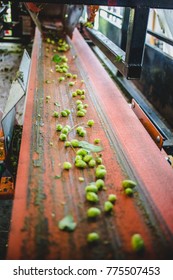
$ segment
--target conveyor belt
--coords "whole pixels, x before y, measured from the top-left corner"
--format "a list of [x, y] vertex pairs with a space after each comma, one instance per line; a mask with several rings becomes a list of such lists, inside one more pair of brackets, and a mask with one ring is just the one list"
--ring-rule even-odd
[[[54, 53], [55, 46], [42, 41], [40, 33], [36, 30], [32, 56], [30, 77], [27, 96], [27, 101], [17, 178], [7, 259], [170, 259], [173, 255], [172, 241], [173, 233], [173, 213], [172, 209], [173, 197], [173, 171], [158, 148], [144, 129], [117, 87], [84, 41], [79, 32], [75, 30], [70, 50], [64, 54], [68, 57], [69, 72], [78, 75], [74, 86], [69, 86], [70, 77], [59, 83], [58, 78], [63, 75], [58, 73], [54, 69], [55, 64], [52, 60]], [[95, 168], [88, 168], [81, 170], [74, 166], [74, 161], [76, 148], [64, 148], [64, 142], [59, 140], [59, 134], [55, 129], [57, 122], [73, 127], [68, 136], [68, 140], [76, 138], [92, 143], [97, 138], [101, 139], [100, 145], [103, 147], [102, 158], [107, 171], [105, 179], [106, 188], [98, 192], [99, 202], [92, 204], [85, 199], [85, 186], [95, 180]], [[78, 88], [86, 91], [84, 103], [88, 104], [86, 116], [80, 118], [76, 116], [76, 100], [81, 97], [72, 97], [72, 92]], [[58, 222], [68, 214], [72, 215], [78, 227], [72, 232], [66, 232], [59, 229]], [[145, 245], [144, 251], [138, 253], [134, 252], [131, 245], [131, 236], [138, 232], [143, 238]], [[137, 182], [133, 197], [125, 196], [122, 186], [123, 179], [131, 179]], [[118, 196], [111, 214], [105, 214], [103, 210], [104, 203], [107, 199], [108, 195], [113, 193]], [[93, 127], [85, 127], [87, 133], [84, 138], [77, 136], [75, 129], [78, 123], [84, 127], [89, 119], [93, 119], [95, 123]], [[86, 213], [90, 206], [95, 206], [101, 209], [101, 215], [94, 220], [88, 220]], [[61, 117], [57, 119], [52, 116], [54, 110], [62, 110], [67, 108], [72, 110], [68, 118]], [[100, 234], [100, 240], [95, 244], [87, 244], [87, 234], [94, 231]], [[64, 161], [72, 162], [73, 166], [69, 171], [61, 169]], [[79, 177], [84, 177], [84, 182], [79, 182]], [[50, 96], [49, 102], [46, 101], [46, 96]], [[56, 107], [58, 101], [60, 107]]]

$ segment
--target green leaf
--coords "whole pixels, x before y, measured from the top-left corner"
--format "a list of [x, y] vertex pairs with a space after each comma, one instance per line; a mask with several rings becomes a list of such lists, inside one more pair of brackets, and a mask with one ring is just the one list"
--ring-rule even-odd
[[63, 60], [62, 59], [59, 55], [55, 54], [52, 59], [52, 61], [54, 61], [55, 63], [59, 63]]
[[62, 220], [59, 221], [58, 226], [60, 230], [69, 231], [74, 231], [74, 228], [75, 230], [77, 224], [75, 223], [73, 217], [70, 215], [65, 216]]
[[123, 59], [122, 55], [117, 55], [115, 58], [115, 62], [121, 62]]
[[56, 179], [60, 179], [61, 177], [61, 175], [55, 175], [54, 179], [55, 178]]
[[58, 102], [54, 102], [54, 105], [60, 107], [61, 106]]
[[79, 147], [80, 147], [88, 151], [89, 152], [96, 152], [96, 153], [101, 151], [104, 149], [100, 146], [97, 146], [89, 143], [85, 141], [80, 141], [79, 143]]

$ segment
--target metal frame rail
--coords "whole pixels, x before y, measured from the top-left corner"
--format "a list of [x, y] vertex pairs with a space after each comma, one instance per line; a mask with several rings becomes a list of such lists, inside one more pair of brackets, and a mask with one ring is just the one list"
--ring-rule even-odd
[[163, 35], [156, 32], [151, 31], [153, 30], [147, 29], [147, 33], [152, 36], [162, 41], [163, 42], [164, 42], [172, 46], [173, 46], [173, 40], [170, 39]]
[[[164, 138], [163, 147], [165, 151], [169, 154], [173, 154], [173, 138], [172, 133], [170, 129], [167, 125], [165, 125], [157, 113], [153, 110], [151, 110], [151, 107], [142, 99], [138, 93], [138, 89], [133, 87], [131, 82], [122, 77], [122, 76], [119, 71], [116, 75], [116, 80], [124, 89], [130, 96], [136, 100], [142, 109], [149, 118], [156, 128], [160, 131]], [[122, 36], [120, 45], [123, 50], [126, 48], [122, 47], [126, 44], [127, 38], [127, 30], [129, 18], [129, 9], [127, 8], [126, 7], [125, 12], [127, 17], [124, 21], [122, 17], [122, 30], [121, 28]], [[173, 46], [173, 40], [170, 39], [163, 35], [153, 31], [149, 29], [147, 29], [147, 34], [148, 34], [171, 46]], [[105, 11], [108, 15], [113, 15], [117, 18], [121, 18], [121, 17], [117, 15], [112, 13], [104, 8], [100, 8], [99, 11], [101, 10]], [[107, 43], [107, 38], [104, 37], [106, 42], [105, 47], [105, 52], [109, 57], [110, 59], [110, 53], [106, 52], [106, 45], [110, 46], [109, 45], [108, 41]], [[107, 66], [109, 70], [113, 73], [114, 69], [114, 67], [112, 68], [108, 62]], [[105, 35], [99, 34], [101, 38]], [[104, 61], [104, 55], [101, 59]], [[146, 47], [150, 44], [146, 43]], [[103, 50], [103, 46], [99, 47]], [[101, 40], [102, 42], [105, 40]], [[97, 41], [96, 44], [98, 44]], [[99, 55], [98, 52], [97, 55]], [[114, 58], [114, 53], [113, 56]]]

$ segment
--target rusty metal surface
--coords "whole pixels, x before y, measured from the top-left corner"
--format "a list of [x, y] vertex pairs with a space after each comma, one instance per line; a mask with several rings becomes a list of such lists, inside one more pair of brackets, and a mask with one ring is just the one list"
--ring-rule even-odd
[[12, 178], [10, 177], [2, 177], [0, 181], [0, 199], [10, 199], [14, 197], [14, 183]]
[[0, 161], [4, 161], [5, 159], [5, 148], [3, 131], [0, 129]]
[[156, 144], [159, 148], [160, 149], [162, 149], [163, 145], [163, 140], [164, 140], [162, 135], [161, 134], [152, 123], [150, 120], [134, 99], [132, 101], [132, 109], [135, 113], [148, 132]]
[[[167, 213], [171, 204], [173, 195], [169, 183], [173, 178], [172, 170], [157, 148], [147, 134], [138, 120], [121, 95], [119, 91], [77, 31], [75, 31], [70, 50], [64, 54], [68, 57], [69, 72], [78, 75], [74, 86], [70, 87], [68, 78], [61, 82], [57, 81], [62, 74], [56, 73], [52, 59], [55, 47], [42, 41], [39, 31], [37, 30], [33, 48], [30, 78], [28, 87], [27, 102], [23, 132], [16, 187], [8, 249], [7, 259], [160, 259], [167, 259], [172, 258], [172, 248], [171, 250], [173, 227], [172, 212]], [[75, 138], [93, 143], [95, 138], [101, 139], [103, 165], [106, 165], [107, 174], [105, 178], [106, 189], [99, 192], [99, 201], [94, 205], [102, 210], [101, 216], [94, 220], [89, 220], [86, 215], [87, 209], [93, 205], [85, 200], [85, 186], [95, 180], [95, 168], [88, 168], [81, 170], [74, 167], [75, 149], [64, 147], [64, 142], [60, 141], [55, 128], [57, 123], [67, 124], [74, 128], [78, 124], [85, 125], [90, 118], [96, 122], [92, 128], [86, 127], [87, 134], [83, 140], [76, 135], [75, 128], [68, 134], [68, 140]], [[84, 103], [88, 104], [87, 113], [83, 118], [76, 117], [76, 101], [79, 97], [72, 97], [72, 92], [78, 88], [86, 91]], [[68, 214], [72, 214], [77, 225], [75, 231], [71, 232], [61, 231], [58, 227], [58, 221]], [[131, 236], [136, 233], [142, 234], [145, 244], [145, 250], [139, 254], [133, 251], [131, 245]], [[134, 179], [138, 183], [133, 197], [127, 197], [124, 193], [122, 187], [122, 180], [127, 178]], [[105, 215], [103, 208], [104, 203], [111, 192], [117, 195], [117, 200], [111, 214]], [[56, 101], [60, 105], [59, 110], [68, 108], [72, 111], [68, 118], [60, 117], [56, 119], [52, 117], [53, 110], [57, 110]], [[87, 234], [94, 231], [100, 234], [100, 242], [92, 245], [87, 243]], [[61, 169], [64, 161], [70, 161], [74, 166], [69, 171]], [[84, 177], [84, 182], [79, 182], [79, 177]], [[163, 182], [167, 192], [160, 187]], [[46, 96], [50, 96], [49, 101], [46, 103]], [[143, 139], [145, 146], [140, 140]], [[157, 196], [160, 191], [161, 197]], [[155, 156], [156, 163], [152, 157]]]

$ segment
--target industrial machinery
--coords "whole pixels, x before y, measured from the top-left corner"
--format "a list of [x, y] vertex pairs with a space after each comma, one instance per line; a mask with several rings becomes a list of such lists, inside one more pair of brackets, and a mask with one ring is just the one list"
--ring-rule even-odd
[[9, 162], [10, 152], [9, 152], [11, 145], [14, 130], [15, 122], [16, 109], [15, 108], [16, 105], [26, 93], [26, 89], [30, 65], [30, 58], [26, 50], [25, 50], [22, 57], [18, 72], [17, 72], [15, 80], [12, 83], [9, 94], [7, 102], [5, 106], [3, 114], [1, 115], [0, 138], [0, 194], [0, 199], [9, 199], [14, 197], [14, 184], [15, 179], [12, 175], [9, 169]]
[[5, 149], [4, 136], [2, 130], [0, 132], [0, 199], [9, 198], [13, 197], [14, 193], [14, 184], [12, 176], [10, 174], [5, 165]]
[[1, 3], [0, 5], [0, 36], [2, 36], [3, 24], [3, 16], [6, 10], [6, 8], [4, 5], [3, 7]]
[[[172, 134], [160, 120], [158, 127], [153, 121], [151, 115], [141, 108], [140, 98], [131, 97], [129, 105], [117, 84], [125, 80], [124, 85], [133, 87], [133, 92], [138, 92], [134, 85], [143, 73], [145, 42], [149, 12], [151, 8], [162, 9], [173, 9], [172, 1], [124, 1], [68, 1], [63, 5], [57, 0], [47, 1], [25, 1], [25, 6], [36, 25], [31, 58], [28, 58], [20, 72], [25, 72], [26, 65], [30, 65], [24, 76], [26, 98], [24, 120], [13, 207], [6, 259], [173, 259], [173, 215], [172, 211], [173, 189], [173, 170], [167, 159], [172, 155]], [[112, 41], [102, 32], [92, 28], [97, 15], [103, 7], [99, 9], [98, 5], [126, 8], [127, 21], [123, 25], [122, 33], [126, 30], [126, 35], [118, 44]], [[117, 73], [116, 84], [109, 73], [111, 69]], [[21, 78], [15, 86], [22, 87]], [[104, 61], [104, 68], [97, 56]], [[82, 14], [88, 10], [88, 15]], [[121, 14], [117, 18], [121, 21]], [[111, 65], [109, 71], [105, 70]]]
[[[5, 165], [5, 160], [6, 156], [5, 149], [5, 143], [4, 136], [2, 128], [1, 123], [0, 124], [0, 198], [5, 197], [6, 197], [6, 195], [10, 196], [14, 194], [14, 184], [11, 176], [7, 175], [7, 171]], [[6, 15], [7, 6], [0, 3], [0, 37], [3, 36], [3, 20], [5, 13]], [[1, 122], [2, 116], [2, 114], [0, 114], [0, 120]]]
[[[83, 10], [83, 5], [60, 5], [44, 3], [39, 4], [29, 3], [25, 3], [26, 7], [31, 15], [31, 16], [39, 29], [42, 33], [42, 34], [46, 34], [49, 33], [49, 36], [59, 37], [63, 37], [67, 35], [72, 38], [72, 35], [73, 31], [77, 24], [82, 14]], [[50, 23], [50, 19], [51, 17], [51, 21]]]
[[[22, 36], [24, 35], [25, 31], [22, 27], [24, 19], [24, 15], [22, 15], [22, 10], [19, 5], [13, 2], [7, 1], [0, 1], [0, 41], [18, 41], [19, 39], [22, 40]], [[25, 16], [25, 20], [26, 22], [26, 18]], [[25, 26], [27, 26], [26, 23]]]

